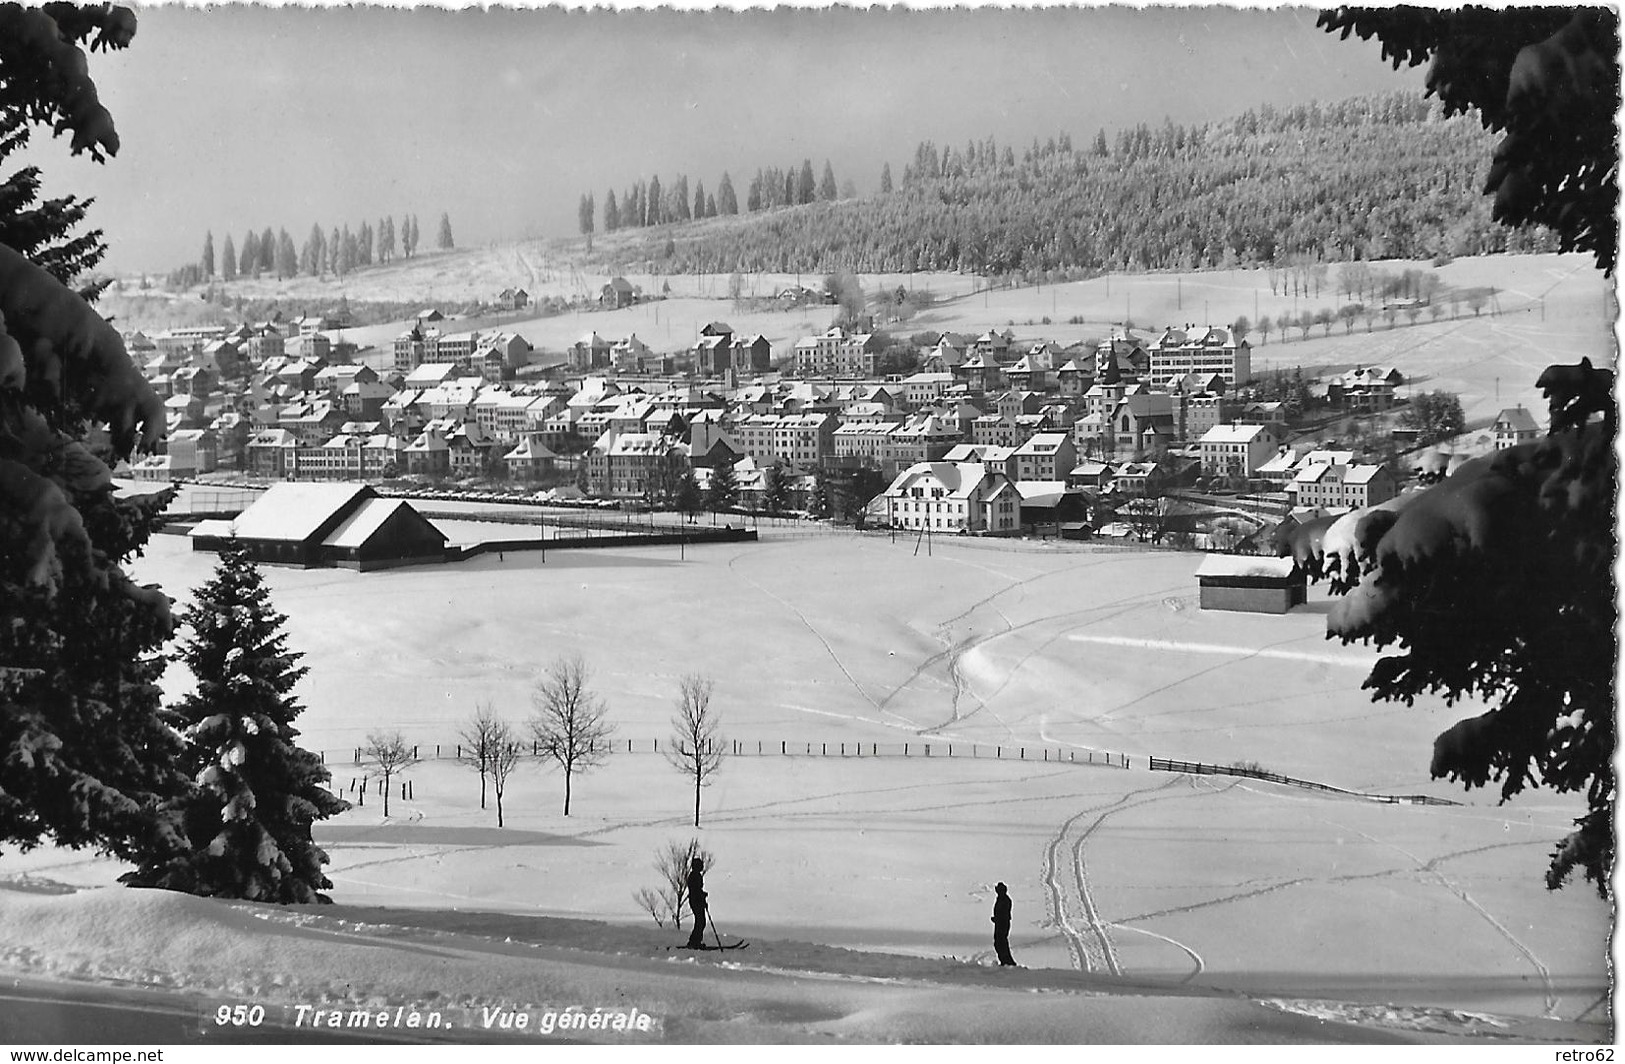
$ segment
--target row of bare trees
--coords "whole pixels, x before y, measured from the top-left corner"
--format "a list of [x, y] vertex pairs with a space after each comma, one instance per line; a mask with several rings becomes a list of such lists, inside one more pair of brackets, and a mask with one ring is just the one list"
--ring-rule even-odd
[[[533, 712], [526, 724], [531, 752], [561, 769], [564, 783], [563, 815], [570, 816], [575, 778], [605, 763], [611, 752], [614, 727], [607, 719], [607, 707], [602, 697], [590, 688], [591, 672], [580, 654], [556, 658], [536, 684], [531, 695]], [[682, 677], [676, 715], [672, 719], [673, 734], [666, 755], [669, 762], [693, 781], [695, 790], [695, 826], [701, 822], [701, 791], [721, 765], [724, 750], [717, 715], [711, 706], [714, 681], [698, 674]], [[499, 828], [504, 822], [503, 801], [508, 779], [525, 755], [525, 742], [513, 724], [499, 716], [490, 702], [480, 706], [460, 734], [460, 760], [478, 772], [481, 782], [481, 809], [486, 808], [489, 793], [495, 800]]]
[[[481, 703], [460, 732], [458, 760], [479, 773], [481, 809], [494, 797], [498, 827], [504, 826], [504, 798], [510, 778], [528, 755], [552, 762], [562, 770], [564, 782], [563, 815], [570, 816], [574, 778], [602, 765], [610, 754], [614, 726], [607, 721], [607, 704], [590, 686], [591, 671], [579, 654], [555, 658], [531, 692], [533, 712], [525, 725], [525, 736], [513, 723], [501, 717], [490, 702]], [[708, 677], [692, 673], [681, 678], [676, 713], [671, 719], [672, 733], [665, 755], [669, 763], [692, 781], [694, 788], [694, 825], [701, 821], [701, 793], [724, 762], [725, 746], [718, 715], [711, 705], [715, 683]], [[391, 783], [420, 759], [398, 730], [370, 733], [362, 752], [384, 782], [383, 816], [388, 816]]]

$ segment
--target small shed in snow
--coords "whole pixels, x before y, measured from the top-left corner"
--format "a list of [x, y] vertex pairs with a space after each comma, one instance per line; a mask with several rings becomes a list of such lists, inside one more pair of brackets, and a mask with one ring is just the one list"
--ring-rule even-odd
[[1293, 559], [1242, 555], [1210, 554], [1204, 558], [1197, 570], [1200, 608], [1205, 609], [1283, 614], [1306, 602], [1306, 578]]

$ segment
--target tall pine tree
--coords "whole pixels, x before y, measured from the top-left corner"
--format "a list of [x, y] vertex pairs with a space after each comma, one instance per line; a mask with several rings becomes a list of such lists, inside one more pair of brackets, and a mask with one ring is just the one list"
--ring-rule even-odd
[[277, 903], [328, 902], [320, 892], [333, 886], [321, 869], [329, 858], [311, 839], [312, 824], [350, 807], [324, 787], [331, 776], [317, 755], [298, 747], [293, 722], [303, 710], [291, 691], [307, 670], [296, 664], [301, 655], [287, 649], [283, 615], [275, 611], [259, 570], [242, 545], [227, 543], [213, 578], [195, 592], [195, 602], [181, 617], [192, 633], [179, 654], [197, 681], [196, 690], [176, 706], [186, 744], [180, 762], [195, 788], [176, 802], [190, 848], [162, 860], [148, 862], [120, 879], [131, 885]]
[[722, 462], [713, 468], [706, 496], [706, 503], [711, 510], [716, 511], [730, 510], [737, 503], [739, 496], [739, 487], [735, 469], [730, 463]]
[[[0, 603], [0, 840], [26, 849], [47, 840], [139, 861], [181, 845], [164, 804], [184, 787], [173, 761], [179, 746], [160, 706], [160, 649], [172, 629], [168, 600], [157, 589], [136, 586], [122, 570], [156, 529], [169, 492], [135, 501], [114, 498], [108, 462], [157, 444], [165, 422], [162, 403], [134, 367], [117, 332], [93, 311], [85, 295], [68, 287], [106, 251], [98, 232], [72, 234], [89, 203], [72, 199], [35, 202], [39, 172], [31, 167], [0, 185]], [[87, 72], [86, 51], [127, 47], [136, 23], [130, 10], [109, 5], [80, 9], [64, 4], [43, 8], [0, 4], [0, 156], [19, 145], [19, 133], [35, 122], [72, 133], [70, 151], [102, 161], [118, 152], [119, 138]]]

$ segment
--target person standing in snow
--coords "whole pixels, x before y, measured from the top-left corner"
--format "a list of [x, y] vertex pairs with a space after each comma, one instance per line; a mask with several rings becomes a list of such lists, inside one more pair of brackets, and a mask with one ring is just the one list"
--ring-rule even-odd
[[1010, 952], [1009, 941], [1009, 933], [1012, 917], [1012, 902], [1007, 892], [1007, 886], [1002, 882], [998, 882], [995, 888], [997, 896], [993, 908], [992, 922], [994, 926], [994, 939], [995, 949], [1001, 966], [1016, 966]]
[[686, 892], [693, 919], [691, 934], [686, 947], [692, 949], [704, 949], [704, 932], [707, 922], [707, 907], [703, 876], [703, 859], [694, 856], [686, 882]]

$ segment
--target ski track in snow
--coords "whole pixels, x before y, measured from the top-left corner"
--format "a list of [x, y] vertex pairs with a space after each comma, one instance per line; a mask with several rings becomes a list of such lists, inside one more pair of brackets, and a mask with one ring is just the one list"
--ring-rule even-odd
[[[1010, 735], [1016, 734], [987, 707], [1015, 678], [1022, 664], [1061, 638], [1080, 629], [1110, 621], [1161, 595], [1164, 590], [1140, 593], [1080, 610], [1049, 615], [1014, 624], [994, 606], [1006, 626], [1005, 630], [963, 640], [926, 660], [915, 673], [888, 696], [887, 700], [900, 693], [926, 669], [947, 656], [955, 663], [968, 652], [1041, 625], [1072, 622], [1076, 617], [1089, 619], [1068, 626], [1031, 648], [1006, 670], [1002, 681], [987, 696], [977, 695], [967, 685], [966, 689], [979, 702], [978, 711], [986, 710], [997, 719]], [[942, 730], [973, 715], [958, 716], [956, 702], [955, 715], [937, 725], [920, 728], [920, 734], [941, 734]], [[945, 623], [945, 627], [965, 618], [975, 609], [990, 602], [994, 595]]]
[[[1534, 967], [1542, 982], [1545, 1018], [1556, 1019], [1561, 999], [1556, 992], [1549, 969], [1526, 944], [1463, 888], [1437, 868], [1441, 862], [1495, 849], [1526, 845], [1544, 845], [1544, 841], [1532, 840], [1494, 844], [1441, 854], [1425, 860], [1402, 846], [1341, 823], [1326, 816], [1311, 812], [1313, 819], [1359, 836], [1376, 845], [1393, 850], [1414, 864], [1415, 870], [1429, 876], [1484, 920]], [[1175, 909], [1146, 914], [1138, 919], [1170, 914], [1241, 899], [1307, 882], [1338, 882], [1363, 878], [1378, 878], [1399, 874], [1404, 869], [1393, 869], [1380, 872], [1320, 878], [1308, 877], [1287, 881], [1273, 886]], [[1306, 805], [1319, 803], [1310, 798], [1276, 793], [1244, 785], [1249, 792], [1281, 799], [1299, 801]]]
[[1141, 928], [1131, 926], [1124, 923], [1114, 922], [1110, 926], [1116, 929], [1142, 934], [1158, 939], [1183, 951], [1192, 960], [1194, 967], [1192, 971], [1178, 981], [1181, 984], [1187, 983], [1205, 970], [1205, 964], [1201, 956], [1185, 944], [1167, 936]]
[[728, 567], [731, 572], [762, 594], [778, 603], [797, 617], [801, 623], [823, 647], [830, 658], [856, 691], [878, 711], [885, 712], [883, 701], [877, 701], [850, 672], [829, 643], [801, 610], [792, 603], [769, 590], [759, 582], [739, 569], [736, 563], [747, 555], [740, 553], [729, 559]]
[[1438, 883], [1484, 919], [1522, 955], [1537, 971], [1542, 981], [1545, 1007], [1544, 1017], [1555, 1020], [1561, 999], [1557, 996], [1549, 970], [1531, 950], [1463, 888], [1433, 866], [1440, 858], [1426, 861], [1396, 843], [1384, 840], [1326, 817], [1317, 817], [1325, 822], [1353, 833], [1375, 844], [1395, 850], [1416, 864], [1417, 869], [1435, 878]]
[[[995, 604], [996, 600], [1014, 591], [1020, 591], [1038, 581], [1073, 575], [1081, 571], [1107, 564], [1111, 559], [1104, 558], [1096, 561], [1083, 562], [1064, 569], [1042, 572], [1015, 581], [970, 604], [959, 613], [944, 620], [937, 627], [946, 645], [943, 650], [926, 658], [913, 672], [882, 699], [880, 705], [884, 707], [906, 690], [928, 670], [946, 658], [951, 664], [968, 651], [991, 639], [1052, 618], [1041, 618], [1016, 626]], [[984, 607], [993, 609], [1005, 626], [1006, 631], [954, 642], [950, 638], [953, 627]], [[1008, 579], [1010, 575], [980, 566], [972, 566]], [[922, 728], [921, 734], [935, 732], [936, 728]], [[955, 715], [941, 727], [960, 719]]]
[[[1086, 808], [1064, 821], [1046, 845], [1042, 865], [1050, 916], [1049, 923], [1059, 928], [1065, 938], [1074, 966], [1086, 973], [1104, 968], [1116, 976], [1123, 974], [1106, 924], [1101, 920], [1090, 893], [1081, 850], [1089, 835], [1110, 816], [1127, 808], [1163, 799], [1152, 797], [1133, 802], [1135, 796], [1163, 791], [1184, 779], [1177, 775], [1162, 784], [1129, 791], [1111, 802]], [[1079, 930], [1068, 917], [1066, 891], [1061, 881], [1060, 851], [1077, 822], [1093, 813], [1098, 813], [1096, 820], [1078, 836], [1070, 850], [1073, 882], [1066, 885], [1075, 891], [1087, 932]], [[1190, 795], [1166, 796], [1184, 798]]]

